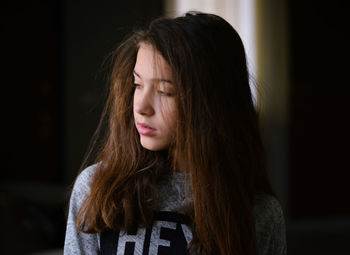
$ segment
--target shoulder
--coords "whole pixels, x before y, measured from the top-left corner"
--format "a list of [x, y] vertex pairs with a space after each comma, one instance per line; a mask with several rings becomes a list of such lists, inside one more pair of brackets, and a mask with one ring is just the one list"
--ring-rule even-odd
[[280, 202], [274, 197], [270, 195], [264, 194], [260, 194], [262, 195], [257, 195], [254, 202], [254, 213], [257, 223], [262, 224], [274, 222], [278, 221], [283, 219], [283, 211]]
[[98, 254], [99, 244], [99, 238], [98, 234], [88, 234], [82, 232], [76, 228], [76, 218], [82, 203], [90, 193], [90, 187], [91, 181], [96, 171], [98, 164], [95, 164], [84, 169], [78, 176], [75, 181], [73, 189], [71, 194], [66, 229], [66, 233], [64, 247], [64, 254]]
[[70, 200], [70, 212], [72, 212], [76, 214], [81, 205], [85, 198], [89, 195], [90, 191], [90, 185], [93, 177], [96, 171], [98, 164], [94, 164], [84, 169], [78, 176], [75, 181], [71, 195]]
[[265, 194], [256, 196], [254, 206], [254, 213], [256, 224], [256, 231], [258, 246], [261, 254], [286, 254], [286, 245], [285, 222], [282, 207], [279, 201], [274, 197], [270, 195]]
[[91, 181], [95, 173], [98, 166], [98, 163], [85, 168], [82, 172], [81, 170], [81, 172], [76, 179], [75, 182], [74, 186], [73, 191], [89, 191], [90, 187]]

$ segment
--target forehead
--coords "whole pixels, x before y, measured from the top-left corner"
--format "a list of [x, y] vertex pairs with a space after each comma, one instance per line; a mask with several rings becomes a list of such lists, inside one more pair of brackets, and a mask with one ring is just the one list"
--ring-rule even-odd
[[162, 56], [151, 44], [141, 43], [137, 54], [136, 65], [135, 63], [134, 71], [143, 79], [167, 79], [171, 80], [172, 76], [172, 72], [170, 66]]

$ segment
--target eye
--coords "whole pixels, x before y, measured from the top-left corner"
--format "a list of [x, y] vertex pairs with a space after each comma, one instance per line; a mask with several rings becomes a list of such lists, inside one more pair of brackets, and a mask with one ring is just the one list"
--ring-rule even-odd
[[142, 86], [140, 84], [136, 83], [134, 83], [134, 88], [137, 89], [141, 88]]
[[173, 96], [173, 93], [164, 91], [162, 90], [158, 90], [158, 93], [163, 96], [169, 96], [169, 97]]

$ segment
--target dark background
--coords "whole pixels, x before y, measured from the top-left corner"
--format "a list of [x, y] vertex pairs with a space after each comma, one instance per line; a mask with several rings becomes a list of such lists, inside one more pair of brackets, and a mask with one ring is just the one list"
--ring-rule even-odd
[[[2, 254], [26, 254], [37, 251], [62, 248], [65, 228], [65, 213], [70, 187], [77, 173], [90, 139], [97, 125], [103, 105], [106, 76], [106, 70], [102, 65], [105, 58], [132, 28], [164, 14], [164, 5], [161, 0], [95, 1], [22, 0], [2, 2], [1, 10], [2, 52], [4, 59], [2, 71], [1, 130], [2, 139], [1, 154], [2, 164], [0, 174], [0, 223], [3, 229], [1, 239]], [[286, 132], [288, 158], [288, 201], [284, 204], [287, 223], [289, 254], [348, 254], [350, 238], [350, 210], [348, 181], [349, 161], [348, 87], [349, 59], [348, 21], [349, 5], [347, 1], [293, 1], [288, 2], [288, 46], [290, 87], [288, 92], [289, 106], [288, 114], [289, 120]], [[274, 130], [270, 130], [264, 139], [273, 139]], [[270, 153], [270, 164], [279, 156]]]

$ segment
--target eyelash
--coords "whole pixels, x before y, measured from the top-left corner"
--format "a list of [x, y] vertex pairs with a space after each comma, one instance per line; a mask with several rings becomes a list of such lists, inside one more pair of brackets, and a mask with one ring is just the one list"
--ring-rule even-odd
[[169, 97], [174, 95], [171, 93], [166, 92], [164, 91], [158, 90], [158, 92], [160, 95], [169, 96]]
[[142, 86], [140, 84], [134, 83], [135, 90], [137, 88], [139, 88]]
[[[173, 96], [173, 93], [166, 92], [161, 90], [157, 90], [158, 93], [163, 96], [167, 96], [169, 97]], [[135, 83], [134, 85], [135, 89], [141, 88], [142, 86], [142, 85]]]

